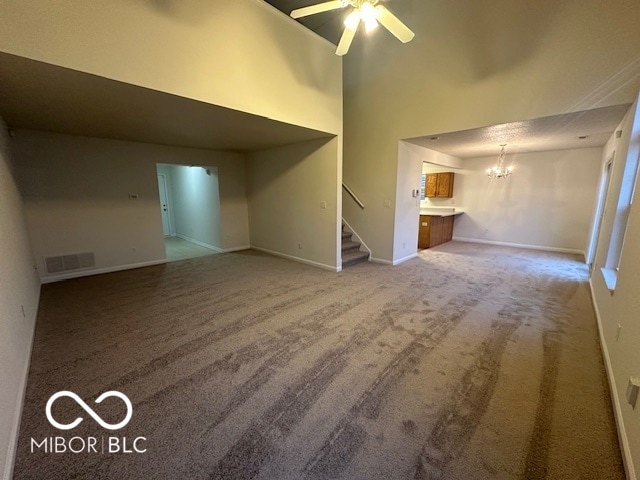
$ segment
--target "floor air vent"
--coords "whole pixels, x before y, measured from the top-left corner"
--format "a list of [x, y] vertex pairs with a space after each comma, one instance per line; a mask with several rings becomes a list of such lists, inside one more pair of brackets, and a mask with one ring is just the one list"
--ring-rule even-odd
[[45, 257], [45, 262], [47, 273], [51, 274], [87, 268], [95, 266], [94, 252], [87, 252], [85, 253], [81, 253], [61, 256]]

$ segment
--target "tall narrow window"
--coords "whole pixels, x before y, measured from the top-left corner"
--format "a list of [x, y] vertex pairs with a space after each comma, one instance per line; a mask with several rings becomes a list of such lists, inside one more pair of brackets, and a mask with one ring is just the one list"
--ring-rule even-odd
[[606, 163], [604, 167], [601, 179], [597, 204], [596, 209], [595, 222], [590, 242], [589, 250], [587, 256], [587, 264], [588, 262], [590, 272], [592, 271], [595, 254], [599, 243], [603, 220], [606, 214], [605, 205], [610, 183], [614, 154]]

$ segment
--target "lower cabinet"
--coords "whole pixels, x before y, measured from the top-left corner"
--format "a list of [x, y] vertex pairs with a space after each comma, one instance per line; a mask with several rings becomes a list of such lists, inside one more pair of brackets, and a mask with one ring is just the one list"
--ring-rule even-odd
[[453, 232], [454, 216], [438, 216], [420, 215], [419, 233], [418, 242], [418, 248], [423, 249], [433, 247], [452, 240]]
[[[418, 249], [424, 249], [429, 248], [430, 242], [431, 216], [424, 215], [420, 215], [419, 231], [418, 242]], [[432, 218], [437, 218], [436, 216]]]

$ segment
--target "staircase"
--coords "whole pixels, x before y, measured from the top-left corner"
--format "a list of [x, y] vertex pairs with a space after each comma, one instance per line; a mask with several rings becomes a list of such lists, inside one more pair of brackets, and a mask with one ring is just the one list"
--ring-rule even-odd
[[360, 251], [361, 243], [352, 240], [352, 233], [344, 230], [344, 223], [342, 226], [342, 267], [343, 269], [361, 262], [369, 261], [369, 253], [365, 251]]

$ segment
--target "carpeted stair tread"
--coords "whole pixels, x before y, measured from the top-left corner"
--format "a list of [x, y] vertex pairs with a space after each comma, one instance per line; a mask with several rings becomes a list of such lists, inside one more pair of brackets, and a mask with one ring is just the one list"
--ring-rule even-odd
[[354, 264], [367, 261], [369, 257], [369, 253], [367, 252], [356, 251], [342, 255], [342, 266], [343, 268], [354, 265]]
[[352, 241], [344, 242], [343, 240], [342, 245], [342, 253], [343, 257], [346, 253], [348, 253], [352, 251], [357, 251], [360, 249], [361, 243]]

